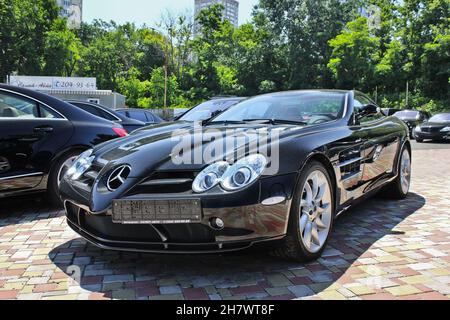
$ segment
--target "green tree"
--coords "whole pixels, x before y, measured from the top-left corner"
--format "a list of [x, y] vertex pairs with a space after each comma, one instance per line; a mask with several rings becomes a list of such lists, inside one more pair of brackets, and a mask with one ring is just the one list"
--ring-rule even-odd
[[359, 89], [367, 92], [373, 89], [375, 74], [376, 56], [379, 43], [379, 38], [370, 35], [366, 18], [361, 17], [354, 21], [348, 23], [346, 29], [334, 39], [330, 40], [330, 45], [333, 50], [331, 58], [328, 65], [334, 76], [338, 88], [349, 89]]
[[0, 0], [0, 79], [4, 79], [9, 74], [16, 71], [20, 74], [33, 75], [41, 75], [43, 70], [43, 56], [45, 52], [45, 37], [47, 32], [51, 30], [54, 23], [58, 18], [59, 9], [55, 0]]
[[72, 76], [78, 63], [81, 59], [81, 55], [82, 47], [80, 39], [76, 35], [76, 34], [67, 28], [66, 21], [62, 20], [56, 22], [52, 30], [47, 32], [45, 36], [44, 65], [43, 71], [46, 74], [62, 76]]

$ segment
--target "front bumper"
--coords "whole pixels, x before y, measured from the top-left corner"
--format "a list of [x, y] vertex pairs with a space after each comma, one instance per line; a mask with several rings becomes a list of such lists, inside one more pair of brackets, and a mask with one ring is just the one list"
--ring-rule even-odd
[[[168, 252], [173, 253], [211, 253], [235, 251], [248, 248], [257, 243], [279, 240], [285, 237], [290, 201], [269, 207], [257, 206], [203, 210], [203, 222], [195, 224], [157, 225], [130, 225], [116, 224], [112, 222], [112, 218], [109, 214], [94, 215], [78, 206], [66, 201], [65, 205], [68, 225], [76, 232], [88, 241], [101, 248], [122, 251], [128, 251], [158, 253]], [[221, 230], [216, 230], [210, 226], [209, 222], [212, 217], [221, 218], [225, 224], [225, 228]]]
[[[151, 224], [136, 225], [113, 223], [111, 208], [101, 212], [91, 212], [90, 207], [86, 201], [81, 202], [79, 197], [69, 196], [71, 185], [64, 180], [61, 187], [66, 211], [67, 220], [70, 227], [88, 241], [99, 247], [112, 250], [156, 253], [212, 253], [242, 250], [250, 247], [254, 244], [280, 240], [286, 236], [293, 189], [295, 185], [296, 174], [283, 177], [274, 177], [260, 180], [248, 189], [236, 194], [223, 195], [217, 196], [205, 195], [201, 197], [202, 207], [202, 218], [200, 223], [168, 224], [155, 225]], [[275, 195], [279, 195], [280, 183], [291, 187], [283, 189], [285, 201], [271, 205], [262, 205], [263, 200], [274, 196], [273, 190], [278, 190]], [[211, 224], [213, 218], [220, 218], [224, 223], [224, 228], [220, 230], [214, 228]], [[159, 195], [140, 195], [137, 199], [155, 198]], [[187, 195], [177, 195], [184, 199]], [[177, 199], [172, 193], [171, 198]], [[248, 201], [249, 197], [255, 200]], [[131, 198], [136, 199], [136, 195]]]
[[425, 132], [419, 132], [415, 131], [415, 137], [424, 140], [449, 140], [450, 138], [450, 132], [435, 132], [431, 133]]

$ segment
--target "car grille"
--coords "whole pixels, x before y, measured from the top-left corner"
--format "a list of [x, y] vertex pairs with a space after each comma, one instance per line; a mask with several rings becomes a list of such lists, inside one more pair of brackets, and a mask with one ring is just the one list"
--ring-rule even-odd
[[84, 173], [77, 181], [72, 182], [74, 186], [78, 189], [83, 191], [89, 194], [92, 190], [93, 185], [100, 172], [102, 168], [98, 166], [92, 166], [89, 170]]
[[152, 194], [191, 193], [192, 189], [192, 184], [194, 180], [197, 173], [192, 171], [182, 171], [180, 172], [156, 172], [152, 174], [149, 178], [143, 181], [133, 188], [128, 195], [147, 194]]
[[442, 128], [438, 127], [423, 127], [421, 128], [422, 132], [431, 133], [439, 133]]

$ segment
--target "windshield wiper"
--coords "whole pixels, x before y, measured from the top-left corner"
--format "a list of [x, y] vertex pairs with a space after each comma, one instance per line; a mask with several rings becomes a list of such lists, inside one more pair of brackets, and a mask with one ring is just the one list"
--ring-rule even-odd
[[245, 122], [243, 121], [227, 120], [223, 120], [225, 121], [207, 121], [206, 124], [209, 125], [219, 125], [236, 124], [245, 124]]
[[265, 123], [269, 123], [273, 125], [279, 124], [283, 124], [302, 125], [308, 125], [308, 123], [300, 121], [291, 120], [281, 119], [246, 119], [242, 121], [245, 122], [254, 122]]

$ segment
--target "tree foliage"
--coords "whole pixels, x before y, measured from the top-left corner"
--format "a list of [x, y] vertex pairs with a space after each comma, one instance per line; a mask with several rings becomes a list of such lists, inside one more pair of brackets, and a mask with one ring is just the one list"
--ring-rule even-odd
[[[413, 107], [436, 111], [447, 109], [450, 102], [450, 0], [261, 0], [253, 10], [252, 21], [236, 28], [223, 18], [223, 5], [214, 5], [204, 10], [196, 17], [201, 28], [194, 38], [194, 19], [187, 14], [164, 13], [156, 29], [145, 25], [138, 27], [130, 23], [119, 25], [113, 22], [97, 21], [83, 25], [77, 30], [69, 30], [59, 17], [55, 0], [0, 0], [0, 80], [13, 73], [33, 75], [93, 76], [97, 78], [99, 87], [118, 91], [127, 95], [127, 105], [152, 108], [164, 106], [165, 83], [167, 86], [167, 101], [169, 105], [189, 107], [202, 100], [219, 95], [239, 95], [248, 96], [280, 90], [319, 88], [357, 89], [377, 96], [384, 107]], [[360, 14], [360, 7], [372, 13], [368, 19]], [[410, 87], [409, 106], [406, 105], [406, 84]]]

